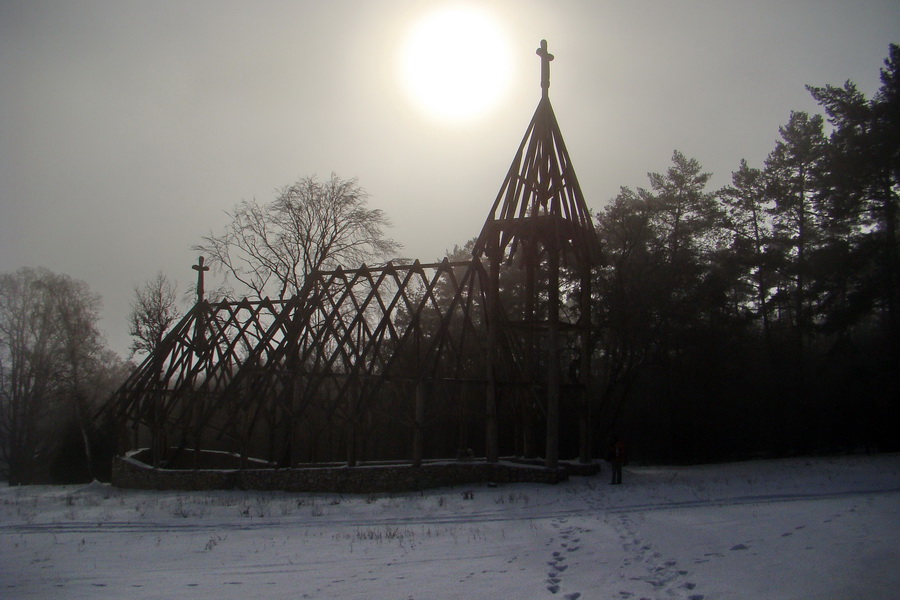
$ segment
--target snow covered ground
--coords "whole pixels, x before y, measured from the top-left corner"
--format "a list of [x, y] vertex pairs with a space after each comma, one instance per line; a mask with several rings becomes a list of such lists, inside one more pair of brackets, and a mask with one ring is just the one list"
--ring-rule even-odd
[[152, 598], [267, 599], [271, 598], [444, 599], [707, 599], [900, 599], [900, 454], [750, 462], [694, 467], [626, 467], [623, 486], [608, 486], [606, 477], [576, 478], [557, 486], [525, 485], [456, 487], [403, 495], [381, 496], [231, 492], [201, 493], [131, 491], [102, 486], [0, 488], [0, 598]]

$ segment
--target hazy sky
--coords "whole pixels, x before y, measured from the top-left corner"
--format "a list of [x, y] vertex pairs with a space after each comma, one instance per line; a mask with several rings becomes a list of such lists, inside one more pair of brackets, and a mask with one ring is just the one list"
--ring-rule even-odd
[[362, 1], [24, 1], [0, 0], [0, 273], [36, 265], [86, 281], [104, 300], [102, 327], [112, 348], [125, 356], [129, 341], [126, 320], [134, 288], [162, 269], [185, 292], [194, 280], [192, 244], [225, 225], [225, 212], [243, 199], [272, 200], [275, 190], [306, 175], [354, 177], [371, 193], [370, 206], [385, 210], [395, 225], [389, 233], [405, 246], [403, 255], [430, 261], [478, 233], [540, 97], [538, 43], [545, 37], [553, 54], [551, 99], [589, 206], [598, 211], [624, 186], [646, 186], [646, 172], [666, 170], [674, 149], [700, 161], [718, 187], [726, 183], [742, 158], [760, 167], [792, 110], [820, 111], [803, 86], [856, 82], [868, 96], [875, 91], [889, 44], [900, 42], [900, 2], [893, 0], [824, 1], [527, 0], [481, 2], [503, 27], [513, 55], [512, 83], [496, 109], [475, 120], [451, 123], [435, 120], [412, 105], [399, 80], [396, 55], [413, 21], [444, 3], [406, 0]]

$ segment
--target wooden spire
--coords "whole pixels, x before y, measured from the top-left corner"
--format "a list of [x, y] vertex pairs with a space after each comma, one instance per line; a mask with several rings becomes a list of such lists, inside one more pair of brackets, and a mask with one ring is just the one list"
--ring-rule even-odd
[[508, 250], [511, 257], [525, 238], [540, 239], [546, 246], [547, 229], [553, 228], [555, 236], [564, 244], [573, 247], [585, 261], [590, 262], [597, 243], [590, 211], [587, 206], [548, 95], [549, 83], [549, 62], [555, 57], [547, 51], [546, 39], [536, 51], [541, 60], [541, 75], [542, 97], [517, 151], [477, 241], [474, 252], [477, 257], [493, 246], [502, 253]]

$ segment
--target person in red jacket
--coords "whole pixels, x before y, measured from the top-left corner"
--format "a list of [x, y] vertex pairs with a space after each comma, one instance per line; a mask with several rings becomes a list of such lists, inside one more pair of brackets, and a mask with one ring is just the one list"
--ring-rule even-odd
[[618, 437], [614, 437], [608, 452], [608, 460], [611, 466], [612, 479], [610, 484], [622, 484], [622, 468], [625, 462], [625, 445]]

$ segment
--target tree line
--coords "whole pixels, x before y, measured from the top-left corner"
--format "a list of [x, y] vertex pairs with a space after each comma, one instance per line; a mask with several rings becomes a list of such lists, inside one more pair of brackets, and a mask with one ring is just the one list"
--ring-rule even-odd
[[866, 447], [897, 448], [900, 340], [898, 309], [900, 278], [897, 232], [900, 191], [900, 47], [892, 45], [881, 74], [881, 87], [869, 100], [852, 84], [807, 88], [823, 109], [825, 116], [793, 111], [776, 144], [759, 168], [742, 161], [726, 187], [713, 191], [699, 162], [676, 151], [664, 173], [650, 173], [647, 188], [624, 188], [596, 218], [605, 257], [594, 282], [601, 389], [600, 408], [602, 427], [636, 437], [647, 456], [681, 460], [706, 460], [765, 453], [808, 452]]

